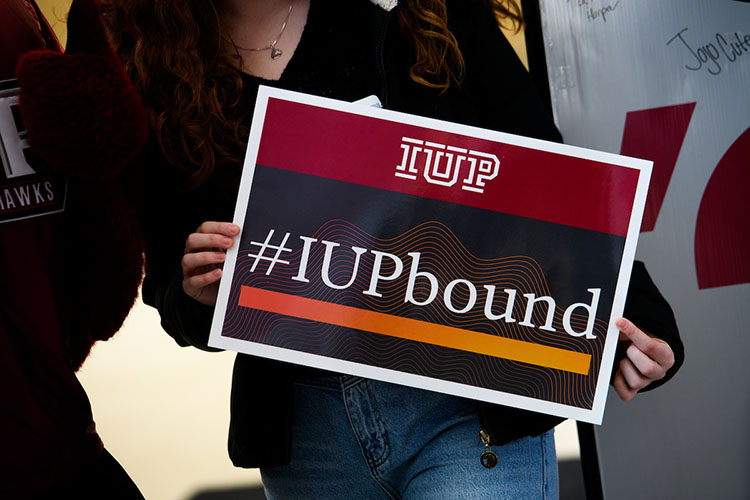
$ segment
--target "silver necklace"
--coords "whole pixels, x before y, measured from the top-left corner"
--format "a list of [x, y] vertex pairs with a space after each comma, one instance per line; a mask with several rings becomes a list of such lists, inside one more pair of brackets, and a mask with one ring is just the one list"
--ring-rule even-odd
[[282, 25], [278, 34], [272, 42], [268, 45], [263, 47], [250, 48], [242, 47], [231, 41], [235, 48], [240, 50], [257, 52], [269, 50], [271, 59], [278, 59], [283, 54], [282, 50], [277, 48], [276, 45], [280, 39], [284, 32], [291, 14], [295, 0], [291, 0], [290, 4]]

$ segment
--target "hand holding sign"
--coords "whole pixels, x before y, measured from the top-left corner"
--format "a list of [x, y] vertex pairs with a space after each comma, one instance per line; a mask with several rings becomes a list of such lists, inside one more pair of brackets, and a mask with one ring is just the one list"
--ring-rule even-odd
[[644, 388], [654, 381], [663, 378], [668, 370], [675, 362], [674, 353], [668, 344], [662, 340], [651, 337], [626, 319], [620, 318], [615, 324], [620, 330], [620, 340], [629, 342], [625, 358], [621, 361], [613, 379], [613, 385], [617, 393], [623, 401], [630, 401], [640, 389]]
[[182, 261], [183, 279], [182, 286], [185, 293], [194, 299], [206, 305], [215, 306], [226, 250], [234, 245], [233, 237], [239, 235], [240, 227], [231, 223], [208, 221], [202, 224], [196, 231], [188, 236]]

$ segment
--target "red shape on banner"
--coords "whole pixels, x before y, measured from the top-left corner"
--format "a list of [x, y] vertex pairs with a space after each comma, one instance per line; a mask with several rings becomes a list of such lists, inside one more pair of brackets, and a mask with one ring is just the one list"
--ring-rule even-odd
[[627, 112], [620, 154], [627, 156], [654, 161], [653, 169], [640, 232], [652, 231], [654, 227], [668, 187], [696, 103], [692, 102], [683, 104]]
[[750, 128], [747, 128], [727, 151], [719, 162], [708, 183], [701, 202], [698, 214], [695, 237], [695, 254], [698, 283], [700, 289], [732, 285], [750, 282], [750, 197], [747, 192], [750, 185]]

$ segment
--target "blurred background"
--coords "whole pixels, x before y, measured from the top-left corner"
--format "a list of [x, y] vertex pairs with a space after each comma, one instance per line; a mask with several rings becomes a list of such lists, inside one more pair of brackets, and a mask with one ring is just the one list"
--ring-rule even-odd
[[[148, 500], [228, 500], [241, 497], [245, 500], [264, 499], [258, 470], [236, 469], [229, 460], [226, 447], [229, 418], [229, 398], [233, 353], [208, 353], [190, 348], [181, 348], [160, 328], [158, 312], [138, 301], [121, 331], [110, 340], [96, 345], [78, 375], [90, 398], [98, 431], [108, 449], [129, 473]], [[583, 481], [580, 473], [578, 440], [575, 423], [569, 420], [556, 429], [556, 439], [561, 470], [561, 500], [583, 498]], [[66, 38], [66, 18], [71, 0], [36, 0], [64, 46]], [[508, 35], [521, 58], [526, 61], [524, 37]]]

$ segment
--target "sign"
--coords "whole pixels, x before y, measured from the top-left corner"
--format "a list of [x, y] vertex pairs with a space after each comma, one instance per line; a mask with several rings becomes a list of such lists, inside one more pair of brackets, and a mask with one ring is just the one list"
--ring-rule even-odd
[[622, 313], [650, 171], [649, 162], [276, 89], [261, 88], [256, 106], [234, 221], [243, 228], [238, 244], [229, 250], [208, 345], [305, 365], [593, 422], [601, 421], [618, 333], [613, 323]]

